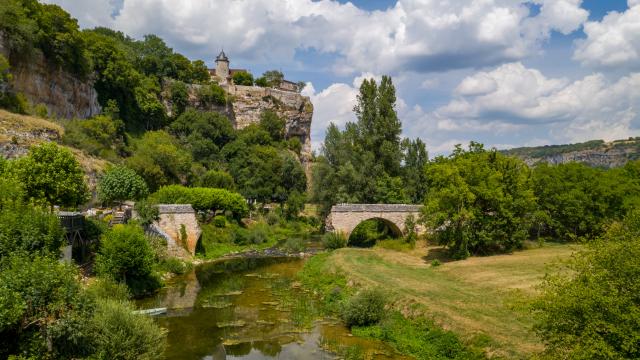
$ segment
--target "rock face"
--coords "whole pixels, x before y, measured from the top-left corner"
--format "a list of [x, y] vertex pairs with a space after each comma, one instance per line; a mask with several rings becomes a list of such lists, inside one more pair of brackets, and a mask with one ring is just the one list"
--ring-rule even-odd
[[[202, 85], [188, 85], [189, 99], [190, 106], [203, 111], [215, 111], [223, 113], [232, 121], [235, 128], [240, 129], [259, 122], [261, 113], [266, 110], [271, 110], [286, 120], [286, 138], [298, 137], [302, 145], [301, 160], [305, 168], [311, 156], [311, 144], [310, 135], [313, 112], [313, 105], [308, 97], [303, 96], [293, 91], [285, 91], [277, 89], [253, 86], [221, 85], [230, 94], [233, 100], [224, 106], [200, 104], [197, 94]], [[162, 101], [169, 115], [171, 115], [173, 108], [169, 93], [170, 84], [166, 83], [163, 87]]]
[[[59, 118], [88, 118], [100, 113], [101, 109], [98, 103], [98, 95], [91, 80], [81, 80], [66, 72], [49, 66], [42, 55], [36, 54], [32, 60], [23, 62], [19, 64], [12, 64], [11, 72], [13, 76], [11, 91], [23, 93], [33, 105], [46, 104], [49, 114]], [[0, 54], [8, 58], [8, 51], [4, 43], [2, 34], [0, 34]]]
[[612, 142], [596, 141], [592, 141], [580, 144], [545, 146], [539, 147], [523, 148], [519, 148], [503, 151], [505, 154], [517, 156], [530, 166], [543, 162], [551, 164], [561, 164], [571, 162], [579, 162], [593, 167], [612, 168], [624, 166], [628, 162], [640, 158], [640, 138], [633, 139], [617, 140]]

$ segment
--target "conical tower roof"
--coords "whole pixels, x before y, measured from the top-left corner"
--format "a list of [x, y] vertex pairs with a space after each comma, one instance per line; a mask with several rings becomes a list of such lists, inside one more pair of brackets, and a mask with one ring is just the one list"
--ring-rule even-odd
[[223, 49], [218, 56], [216, 58], [216, 62], [220, 61], [224, 61], [229, 62], [229, 60], [224, 51]]

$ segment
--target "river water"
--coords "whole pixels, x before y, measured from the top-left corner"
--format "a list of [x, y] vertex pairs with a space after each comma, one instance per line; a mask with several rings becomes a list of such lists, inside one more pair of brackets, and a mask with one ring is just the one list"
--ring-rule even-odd
[[231, 359], [335, 359], [337, 352], [350, 359], [405, 359], [382, 342], [353, 337], [338, 319], [320, 317], [316, 300], [296, 282], [295, 274], [303, 267], [304, 260], [287, 258], [244, 258], [227, 260], [198, 266], [190, 273], [172, 280], [168, 286], [155, 296], [138, 301], [139, 308], [168, 307], [167, 315], [156, 318], [160, 325], [168, 330], [167, 359], [206, 359], [210, 360]]

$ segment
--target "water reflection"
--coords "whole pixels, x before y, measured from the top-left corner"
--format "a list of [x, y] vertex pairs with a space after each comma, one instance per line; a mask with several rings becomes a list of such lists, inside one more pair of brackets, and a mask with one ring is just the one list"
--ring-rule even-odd
[[195, 271], [176, 280], [169, 287], [152, 299], [147, 299], [138, 303], [142, 307], [167, 307], [169, 311], [166, 317], [158, 318], [159, 323], [168, 330], [167, 359], [335, 359], [334, 351], [341, 348], [361, 353], [355, 358], [376, 359], [401, 358], [382, 343], [353, 337], [337, 320], [326, 319], [320, 320], [316, 302], [295, 281], [295, 274], [302, 268], [303, 260], [284, 258], [253, 258], [231, 260], [199, 266]]

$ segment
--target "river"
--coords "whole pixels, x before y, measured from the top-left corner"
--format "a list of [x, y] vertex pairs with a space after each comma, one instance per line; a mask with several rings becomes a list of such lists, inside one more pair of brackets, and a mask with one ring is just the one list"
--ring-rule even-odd
[[156, 318], [160, 325], [168, 330], [167, 359], [205, 359], [209, 360], [234, 359], [336, 359], [336, 352], [349, 359], [405, 359], [382, 342], [354, 337], [339, 320], [320, 316], [315, 298], [296, 283], [295, 274], [302, 269], [305, 260], [288, 258], [244, 258], [226, 260], [197, 266], [191, 273], [175, 278], [158, 295], [138, 301], [139, 308], [168, 307], [167, 315]]

